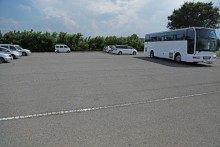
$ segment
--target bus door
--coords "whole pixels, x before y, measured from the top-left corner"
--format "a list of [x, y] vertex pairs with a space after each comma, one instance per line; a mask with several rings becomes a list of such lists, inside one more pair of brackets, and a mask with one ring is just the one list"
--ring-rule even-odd
[[189, 29], [188, 31], [187, 29], [187, 34], [186, 38], [187, 42], [187, 54], [194, 54], [195, 48], [195, 33], [194, 29]]

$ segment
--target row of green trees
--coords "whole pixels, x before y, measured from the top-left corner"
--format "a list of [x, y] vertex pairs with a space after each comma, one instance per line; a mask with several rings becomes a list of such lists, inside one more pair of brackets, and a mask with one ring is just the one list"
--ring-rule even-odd
[[120, 37], [112, 36], [104, 37], [100, 36], [94, 37], [85, 37], [80, 33], [74, 34], [70, 34], [63, 32], [58, 33], [54, 32], [53, 33], [45, 32], [35, 32], [32, 30], [30, 31], [22, 31], [24, 32], [16, 31], [11, 31], [4, 34], [3, 35], [0, 31], [0, 43], [4, 43], [17, 44], [21, 45], [23, 48], [27, 48], [31, 50], [33, 52], [53, 52], [55, 44], [59, 44], [60, 43], [68, 45], [71, 49], [73, 51], [102, 51], [103, 47], [107, 45], [123, 44], [132, 46], [133, 47], [140, 51], [143, 51], [144, 45], [144, 44], [143, 40], [139, 38], [136, 34], [126, 37]]
[[[74, 34], [70, 34], [62, 32], [59, 33], [59, 34], [55, 32], [51, 33], [47, 32], [35, 32], [32, 30], [30, 31], [22, 31], [24, 32], [16, 31], [11, 31], [4, 34], [3, 35], [0, 31], [0, 43], [9, 44], [18, 44], [22, 46], [23, 48], [27, 48], [31, 50], [33, 52], [53, 52], [55, 44], [64, 44], [68, 45], [71, 49], [73, 51], [102, 51], [103, 47], [107, 45], [124, 44], [129, 45], [135, 48], [139, 51], [143, 51], [144, 45], [144, 40], [139, 38], [136, 34], [127, 37], [123, 37], [109, 36], [105, 37], [99, 36], [93, 38], [91, 37], [85, 37], [80, 33]], [[217, 42], [217, 49], [220, 49], [220, 39], [218, 39]]]

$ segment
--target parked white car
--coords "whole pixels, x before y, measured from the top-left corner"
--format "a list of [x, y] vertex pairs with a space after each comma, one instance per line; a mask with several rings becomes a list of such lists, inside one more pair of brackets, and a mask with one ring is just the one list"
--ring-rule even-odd
[[119, 55], [126, 54], [133, 55], [137, 55], [138, 53], [138, 51], [132, 47], [131, 46], [123, 45], [117, 45], [115, 46], [114, 46], [111, 52], [111, 53]]
[[0, 44], [0, 46], [11, 50], [12, 51], [17, 51], [21, 53], [23, 57], [24, 56], [27, 56], [31, 54], [31, 51], [27, 49], [25, 49], [18, 45], [10, 44]]
[[13, 58], [10, 54], [6, 53], [4, 53], [0, 52], [0, 63], [9, 62], [10, 62], [14, 59]]
[[21, 57], [21, 52], [16, 51], [12, 51], [6, 48], [2, 47], [0, 47], [0, 52], [6, 53], [10, 54], [13, 58], [13, 59], [17, 59]]
[[32, 53], [31, 52], [29, 49], [25, 49], [18, 45], [15, 45], [16, 48], [21, 51], [23, 57], [24, 56], [28, 56]]
[[56, 44], [55, 47], [55, 51], [56, 53], [65, 52], [70, 53], [71, 50], [70, 49], [67, 45], [63, 44]]

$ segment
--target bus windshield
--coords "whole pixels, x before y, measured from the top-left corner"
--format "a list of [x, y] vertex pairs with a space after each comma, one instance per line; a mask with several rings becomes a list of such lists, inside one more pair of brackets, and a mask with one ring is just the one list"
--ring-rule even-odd
[[214, 52], [216, 50], [217, 44], [217, 40], [215, 39], [217, 39], [215, 31], [210, 29], [196, 29], [196, 34], [197, 38], [196, 43], [196, 51], [210, 51]]

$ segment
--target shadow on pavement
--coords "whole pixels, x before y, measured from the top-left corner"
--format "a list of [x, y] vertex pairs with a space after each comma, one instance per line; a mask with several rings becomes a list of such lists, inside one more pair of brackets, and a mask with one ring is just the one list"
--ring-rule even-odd
[[168, 59], [158, 58], [154, 57], [156, 58], [144, 57], [134, 57], [134, 58], [142, 60], [153, 63], [160, 64], [165, 66], [174, 67], [183, 67], [188, 68], [203, 67], [212, 67], [212, 64], [207, 64], [197, 63], [199, 64], [184, 62], [178, 63]]

